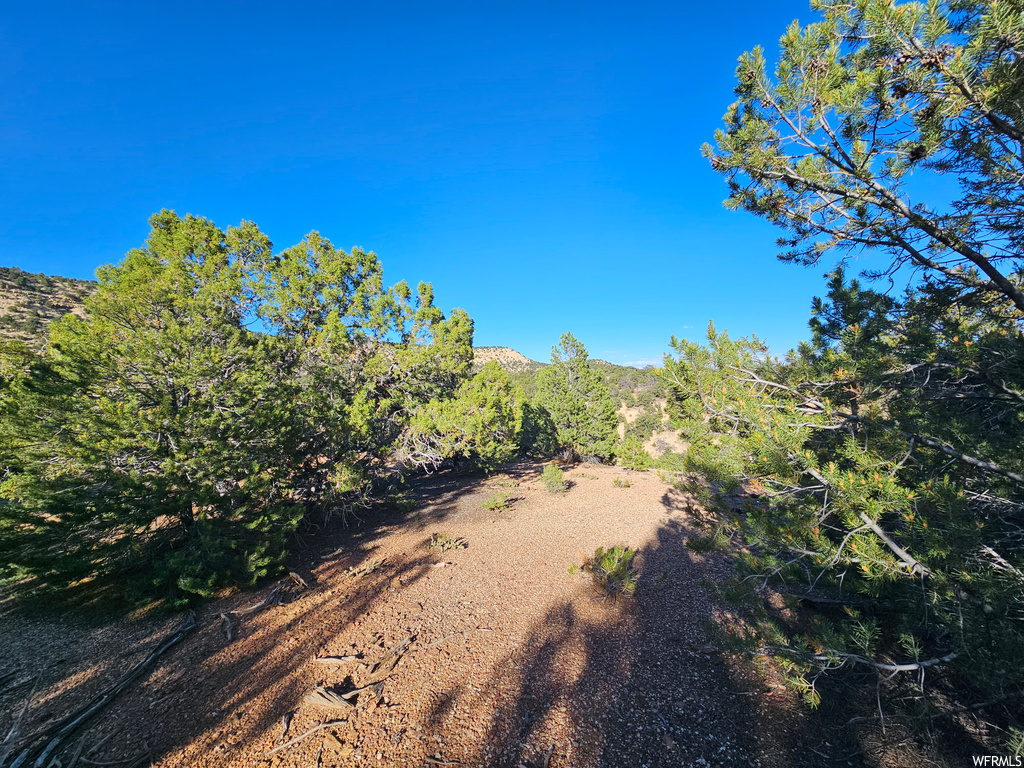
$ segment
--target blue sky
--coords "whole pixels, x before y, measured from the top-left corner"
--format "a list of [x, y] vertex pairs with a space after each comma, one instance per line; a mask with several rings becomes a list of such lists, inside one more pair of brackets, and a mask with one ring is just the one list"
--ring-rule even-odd
[[813, 20], [808, 1], [647, 4], [638, 10], [623, 3], [174, 3], [8, 3], [0, 25], [0, 264], [83, 278], [143, 242], [149, 214], [164, 207], [206, 216], [222, 226], [252, 219], [283, 249], [314, 228], [345, 249], [357, 244], [380, 255], [388, 280], [431, 281], [441, 308], [464, 307], [476, 321], [476, 344], [509, 346], [543, 361], [562, 332], [571, 331], [598, 357], [621, 363], [659, 362], [671, 335], [700, 338], [709, 320], [737, 335], [756, 333], [781, 353], [805, 336], [811, 296], [822, 292], [824, 265], [809, 270], [775, 261], [775, 230], [747, 214], [724, 211], [725, 184], [699, 155], [732, 99], [734, 65], [740, 53], [760, 43], [773, 51], [788, 22]]

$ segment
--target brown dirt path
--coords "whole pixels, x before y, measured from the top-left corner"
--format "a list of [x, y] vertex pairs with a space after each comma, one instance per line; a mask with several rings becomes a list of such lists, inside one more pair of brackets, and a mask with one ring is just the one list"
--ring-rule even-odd
[[[585, 464], [566, 473], [573, 486], [564, 494], [549, 494], [538, 479], [542, 464], [524, 462], [489, 480], [439, 475], [416, 484], [418, 510], [312, 538], [292, 566], [316, 581], [290, 602], [235, 619], [231, 643], [222, 635], [220, 613], [254, 604], [272, 588], [211, 602], [202, 609], [198, 631], [113, 704], [85, 733], [87, 749], [110, 736], [89, 758], [95, 766], [144, 754], [158, 768], [269, 766], [541, 766], [550, 750], [550, 768], [614, 766], [808, 765], [799, 728], [783, 728], [765, 698], [766, 687], [741, 664], [710, 648], [702, 626], [714, 609], [702, 583], [725, 580], [732, 571], [721, 559], [694, 555], [685, 548], [688, 499], [650, 474]], [[25, 733], [71, 710], [144, 655], [153, 640], [180, 620], [124, 622], [116, 628], [95, 627], [68, 618], [61, 650], [26, 641], [0, 663], [0, 670], [41, 670]], [[314, 685], [339, 686], [361, 669], [357, 663], [331, 668], [315, 661], [316, 657], [358, 655], [370, 661], [409, 636], [415, 638], [393, 674], [384, 681], [379, 701], [339, 715], [300, 703]], [[635, 598], [599, 601], [588, 581], [567, 571], [597, 547], [616, 544], [636, 547], [642, 579]], [[0, 617], [3, 633], [31, 638], [45, 627], [10, 614]], [[465, 538], [468, 548], [436, 554], [424, 546], [434, 531]], [[333, 717], [343, 721], [267, 758], [282, 743]], [[516, 497], [511, 508], [491, 513], [481, 504], [498, 491]], [[25, 690], [0, 698], [0, 712], [16, 702]], [[630, 488], [613, 487], [615, 476], [630, 480]], [[293, 713], [284, 739], [282, 718]]]

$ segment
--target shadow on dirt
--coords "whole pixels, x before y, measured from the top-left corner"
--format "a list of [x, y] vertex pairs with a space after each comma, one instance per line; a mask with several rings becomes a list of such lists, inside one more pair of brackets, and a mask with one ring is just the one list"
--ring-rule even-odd
[[[55, 757], [72, 752], [76, 740], [85, 734], [87, 750], [102, 742], [102, 747], [87, 757], [96, 762], [124, 761], [146, 755], [153, 761], [172, 748], [197, 742], [210, 754], [226, 757], [231, 750], [272, 729], [285, 713], [293, 712], [309, 687], [296, 682], [298, 671], [337, 635], [427, 573], [436, 558], [421, 548], [394, 562], [375, 557], [378, 540], [400, 527], [430, 529], [457, 513], [460, 497], [479, 492], [483, 477], [445, 474], [422, 479], [413, 490], [414, 498], [430, 505], [410, 512], [380, 507], [365, 514], [360, 524], [346, 528], [337, 520], [319, 532], [302, 534], [286, 566], [311, 586], [304, 590], [285, 576], [245, 593], [205, 603], [197, 608], [197, 628], [180, 646], [167, 653], [155, 667], [82, 728]], [[183, 614], [135, 619], [119, 617], [79, 600], [77, 611], [62, 602], [58, 617], [44, 606], [21, 611], [15, 603], [6, 606], [5, 626], [40, 637], [0, 660], [0, 737], [5, 736], [32, 691], [31, 703], [20, 724], [19, 745], [88, 701], [150, 652], [156, 639], [184, 622]], [[282, 598], [258, 612], [261, 632], [242, 645], [227, 641], [225, 615], [229, 619], [233, 641], [250, 633], [257, 614], [245, 612], [276, 591]], [[96, 651], [115, 644], [123, 649], [116, 657]], [[514, 471], [524, 477], [534, 470], [521, 466]], [[264, 712], [260, 718], [245, 717], [248, 711]]]
[[[746, 661], [723, 654], [710, 645], [706, 627], [717, 609], [704, 583], [725, 581], [733, 572], [724, 557], [695, 555], [684, 546], [692, 498], [669, 490], [662, 498], [666, 516], [655, 536], [636, 557], [642, 580], [634, 598], [598, 602], [588, 584], [552, 609], [527, 632], [527, 640], [492, 669], [486, 686], [460, 682], [435, 693], [424, 729], [427, 742], [443, 743], [453, 732], [481, 733], [475, 753], [460, 755], [461, 766], [542, 766], [550, 754], [550, 767], [655, 768], [684, 765], [798, 767], [883, 765], [844, 723], [842, 706], [810, 711], [791, 696], [773, 695]], [[281, 717], [295, 711], [309, 689], [308, 664], [313, 657], [346, 651], [330, 645], [344, 631], [360, 629], [367, 616], [428, 575], [437, 558], [420, 546], [389, 562], [376, 555], [380, 539], [397, 530], [422, 531], [424, 537], [463, 516], [491, 519], [511, 512], [482, 510], [481, 501], [504, 487], [465, 475], [440, 474], [417, 481], [409, 491], [420, 505], [414, 512], [385, 511], [366, 517], [362, 525], [344, 530], [337, 526], [307, 537], [288, 565], [316, 582], [309, 590], [278, 580], [287, 601], [267, 608], [256, 616], [242, 613], [268, 596], [276, 585], [209, 603], [199, 613], [197, 631], [69, 742], [70, 747], [84, 732], [86, 750], [108, 738], [89, 758], [97, 765], [147, 755], [154, 760], [186, 744], [209, 765], [227, 764], [255, 740], [282, 731]], [[27, 734], [68, 713], [132, 664], [175, 619], [140, 625], [124, 657], [105, 660], [102, 669], [58, 669], [40, 680], [44, 688], [65, 691], [33, 706], [22, 731]], [[509, 466], [503, 474], [509, 484], [535, 481], [543, 464], [536, 462]], [[328, 718], [299, 711], [290, 736]], [[247, 642], [228, 642], [220, 615], [236, 612], [232, 630]], [[401, 637], [366, 638], [384, 649]], [[47, 650], [32, 654], [37, 668], [47, 666]], [[17, 697], [10, 693], [0, 706], [12, 710]], [[414, 625], [413, 617], [401, 617], [403, 626]]]

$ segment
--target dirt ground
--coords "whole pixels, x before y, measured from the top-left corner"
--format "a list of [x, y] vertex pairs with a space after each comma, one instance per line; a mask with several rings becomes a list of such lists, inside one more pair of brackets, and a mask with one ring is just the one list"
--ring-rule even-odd
[[[583, 464], [565, 473], [572, 486], [563, 494], [550, 494], [538, 480], [543, 464], [523, 462], [490, 479], [440, 474], [415, 483], [416, 510], [376, 515], [346, 530], [338, 526], [306, 538], [289, 566], [310, 585], [304, 590], [288, 578], [201, 606], [192, 632], [67, 741], [60, 766], [207, 766], [481, 766], [553, 768], [700, 766], [916, 765], [923, 759], [916, 751], [876, 754], [871, 741], [852, 729], [827, 728], [792, 695], [767, 681], [740, 658], [722, 654], [709, 643], [705, 628], [715, 609], [707, 584], [724, 582], [733, 572], [721, 555], [698, 556], [685, 548], [683, 539], [693, 532], [687, 510], [692, 500], [651, 474]], [[151, 652], [161, 638], [181, 627], [184, 616], [106, 620], [75, 611], [60, 618], [17, 609], [9, 599], [0, 609], [0, 740], [27, 703], [20, 733], [31, 734], [81, 706]], [[601, 600], [587, 578], [568, 572], [599, 545], [635, 547], [641, 580], [635, 597]], [[407, 642], [393, 671], [340, 709], [327, 709], [302, 701], [317, 685], [340, 693], [371, 681], [374, 661]], [[425, 547], [434, 532], [464, 539], [467, 547], [437, 553]], [[513, 497], [510, 507], [490, 512], [482, 504], [502, 492]], [[243, 611], [276, 594], [283, 598], [258, 611]], [[323, 723], [333, 723], [288, 746], [289, 742]], [[630, 481], [626, 489], [612, 484], [615, 477]]]

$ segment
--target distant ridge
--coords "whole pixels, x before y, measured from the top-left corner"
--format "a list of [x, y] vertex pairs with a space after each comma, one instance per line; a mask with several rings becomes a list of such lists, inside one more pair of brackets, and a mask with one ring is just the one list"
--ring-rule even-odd
[[520, 353], [508, 347], [495, 346], [473, 347], [474, 357], [474, 368], [479, 368], [492, 360], [497, 361], [501, 367], [510, 373], [514, 373], [537, 370], [544, 367], [543, 363], [531, 360]]

